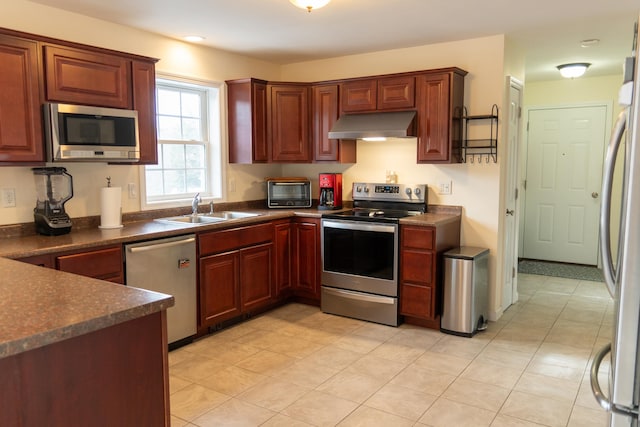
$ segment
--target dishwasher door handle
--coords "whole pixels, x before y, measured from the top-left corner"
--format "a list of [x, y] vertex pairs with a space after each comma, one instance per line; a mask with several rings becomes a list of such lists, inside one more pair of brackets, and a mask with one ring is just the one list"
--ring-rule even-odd
[[137, 253], [149, 251], [166, 248], [183, 245], [190, 243], [195, 242], [195, 237], [191, 237], [186, 239], [169, 242], [163, 243], [151, 244], [140, 246], [130, 247], [128, 248], [129, 252], [133, 253]]

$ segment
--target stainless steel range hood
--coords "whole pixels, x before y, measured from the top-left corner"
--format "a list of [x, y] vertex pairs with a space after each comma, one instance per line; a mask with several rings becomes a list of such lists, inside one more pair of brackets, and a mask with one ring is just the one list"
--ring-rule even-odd
[[416, 111], [402, 111], [400, 112], [383, 112], [341, 115], [328, 134], [329, 139], [356, 139], [380, 137], [391, 137], [395, 138], [410, 137], [416, 136], [414, 122]]

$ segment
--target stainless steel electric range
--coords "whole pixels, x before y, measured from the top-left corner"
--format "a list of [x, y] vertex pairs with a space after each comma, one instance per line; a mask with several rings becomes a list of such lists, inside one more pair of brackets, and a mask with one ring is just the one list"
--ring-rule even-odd
[[399, 230], [399, 220], [404, 217], [425, 213], [427, 208], [427, 186], [423, 184], [417, 185], [357, 182], [353, 184], [353, 210], [324, 214], [321, 221], [322, 271], [321, 310], [325, 312], [395, 326], [399, 324], [398, 304]]

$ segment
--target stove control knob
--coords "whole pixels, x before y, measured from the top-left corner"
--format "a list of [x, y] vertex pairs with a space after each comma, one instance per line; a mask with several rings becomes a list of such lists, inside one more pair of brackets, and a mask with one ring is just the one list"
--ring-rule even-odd
[[365, 193], [369, 193], [369, 188], [365, 186], [364, 189], [364, 191]]
[[407, 187], [405, 190], [405, 192], [409, 197], [410, 199], [412, 195], [412, 191], [411, 188]]
[[420, 196], [421, 192], [421, 189], [418, 187], [417, 186], [414, 190], [414, 194], [417, 196]]
[[362, 191], [362, 187], [358, 185], [357, 187], [356, 185], [356, 192], [360, 192]]

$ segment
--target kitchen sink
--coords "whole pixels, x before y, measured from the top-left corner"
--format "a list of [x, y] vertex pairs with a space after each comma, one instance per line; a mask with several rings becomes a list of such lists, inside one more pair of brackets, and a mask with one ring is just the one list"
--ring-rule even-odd
[[222, 211], [220, 212], [216, 212], [208, 214], [204, 214], [209, 218], [217, 218], [226, 220], [231, 219], [237, 219], [253, 217], [262, 215], [258, 213], [253, 213], [234, 211]]
[[184, 215], [169, 217], [155, 219], [155, 221], [161, 222], [176, 223], [200, 225], [215, 223], [235, 219], [249, 218], [261, 215], [262, 214], [234, 211], [220, 211], [220, 212], [192, 215]]
[[176, 223], [189, 224], [204, 224], [215, 223], [220, 222], [225, 220], [226, 218], [206, 216], [202, 215], [181, 215], [183, 216], [178, 216], [162, 218], [155, 219], [155, 221], [162, 222]]

